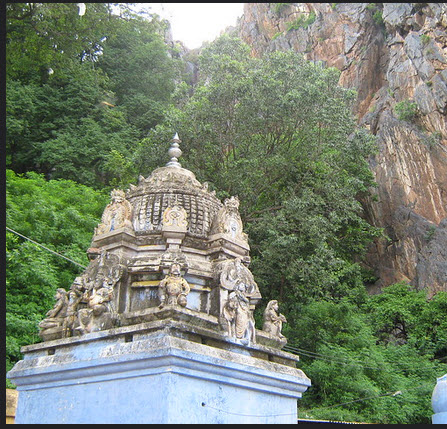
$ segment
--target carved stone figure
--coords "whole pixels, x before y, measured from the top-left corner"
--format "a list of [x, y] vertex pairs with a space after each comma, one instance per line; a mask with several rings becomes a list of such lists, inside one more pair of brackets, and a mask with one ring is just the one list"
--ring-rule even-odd
[[40, 329], [39, 335], [44, 341], [67, 337], [112, 328], [116, 321], [116, 313], [114, 301], [114, 287], [120, 280], [124, 270], [117, 255], [103, 250], [95, 253], [96, 257], [92, 258], [89, 265], [81, 276], [76, 277], [68, 292], [63, 289], [58, 289], [55, 297], [56, 301], [54, 308], [47, 313], [48, 317], [38, 324]]
[[224, 201], [224, 205], [217, 214], [212, 227], [212, 233], [223, 233], [229, 236], [233, 239], [239, 239], [237, 240], [247, 241], [247, 235], [243, 231], [243, 224], [238, 210], [239, 206], [239, 201], [238, 197], [232, 196], [232, 197]]
[[78, 320], [79, 324], [76, 328], [77, 333], [81, 334], [109, 329], [113, 326], [113, 313], [111, 305], [111, 301], [113, 297], [113, 289], [110, 288], [106, 280], [104, 280], [103, 286], [98, 288], [93, 288], [89, 293], [87, 301], [87, 308], [80, 309], [78, 313]]
[[252, 273], [242, 262], [242, 258], [238, 257], [237, 258], [226, 260], [221, 263], [218, 269], [219, 273], [219, 280], [220, 286], [227, 290], [243, 289], [245, 294], [250, 296], [259, 295], [259, 290]]
[[60, 331], [61, 328], [63, 328], [63, 324], [66, 317], [68, 304], [67, 291], [62, 288], [58, 288], [56, 292], [55, 297], [56, 302], [53, 308], [46, 313], [46, 318], [39, 323], [40, 330], [39, 335], [44, 340], [51, 335], [51, 331]]
[[263, 315], [263, 331], [264, 331], [279, 339], [285, 339], [285, 337], [281, 332], [283, 323], [287, 322], [285, 316], [279, 313], [278, 314], [279, 306], [277, 300], [271, 300], [267, 305]]
[[245, 343], [255, 342], [255, 330], [254, 321], [250, 304], [250, 297], [258, 294], [259, 290], [251, 272], [242, 262], [240, 258], [226, 260], [221, 264], [219, 277], [220, 287], [229, 292], [226, 300], [224, 301], [220, 316], [220, 323], [230, 337]]
[[126, 200], [124, 191], [117, 189], [111, 190], [111, 202], [106, 207], [101, 218], [101, 222], [95, 230], [95, 235], [102, 234], [115, 230], [122, 227], [127, 227], [132, 228], [131, 218], [132, 220], [132, 205]]
[[166, 305], [179, 305], [183, 307], [187, 306], [187, 296], [190, 291], [190, 287], [187, 281], [181, 277], [180, 265], [175, 263], [171, 265], [169, 274], [159, 283], [159, 296], [161, 302], [159, 308], [162, 308]]
[[64, 322], [64, 329], [63, 336], [68, 337], [72, 336], [78, 326], [78, 311], [80, 307], [81, 302], [86, 303], [87, 298], [87, 294], [85, 286], [83, 277], [76, 277], [68, 293], [68, 298], [67, 315]]
[[255, 325], [248, 298], [245, 295], [243, 290], [237, 289], [229, 293], [228, 298], [223, 307], [221, 318], [221, 324], [227, 331], [227, 335], [231, 338], [238, 340], [245, 344], [254, 343], [255, 341]]

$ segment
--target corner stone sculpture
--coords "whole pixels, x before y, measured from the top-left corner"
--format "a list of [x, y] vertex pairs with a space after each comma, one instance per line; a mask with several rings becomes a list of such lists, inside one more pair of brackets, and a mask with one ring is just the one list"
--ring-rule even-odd
[[111, 202], [106, 206], [100, 223], [95, 230], [89, 251], [90, 263], [84, 273], [75, 279], [69, 291], [57, 290], [55, 307], [39, 325], [41, 337], [44, 341], [75, 336], [165, 318], [169, 307], [171, 317], [184, 318], [180, 313], [187, 313], [190, 320], [206, 326], [230, 341], [243, 345], [255, 344], [262, 336], [280, 347], [285, 343], [281, 328], [285, 318], [277, 313], [277, 301], [269, 303], [265, 312], [264, 333], [256, 329], [253, 313], [262, 298], [249, 267], [249, 246], [239, 211], [239, 198], [233, 195], [222, 203], [208, 187], [206, 183], [202, 185], [189, 170], [182, 168], [178, 160], [181, 154], [177, 134], [169, 151], [171, 159], [165, 167], [158, 168], [146, 179], [140, 175], [138, 185], [131, 185], [127, 192], [115, 188], [111, 193]]
[[271, 300], [267, 305], [263, 315], [263, 330], [268, 333], [275, 337], [279, 338], [279, 339], [284, 341], [285, 337], [282, 333], [282, 324], [288, 322], [283, 314], [278, 313], [279, 306], [277, 300]]
[[100, 223], [95, 231], [95, 234], [102, 234], [124, 227], [131, 227], [132, 207], [125, 197], [125, 193], [121, 190], [115, 189], [111, 191], [111, 202], [106, 207], [103, 213]]
[[119, 258], [115, 255], [102, 250], [91, 262], [83, 274], [75, 279], [68, 292], [59, 288], [56, 294], [56, 305], [47, 315], [48, 317], [38, 324], [40, 329], [39, 335], [44, 341], [80, 335], [111, 328], [116, 325], [116, 312], [114, 306], [114, 290], [126, 267], [119, 264]]

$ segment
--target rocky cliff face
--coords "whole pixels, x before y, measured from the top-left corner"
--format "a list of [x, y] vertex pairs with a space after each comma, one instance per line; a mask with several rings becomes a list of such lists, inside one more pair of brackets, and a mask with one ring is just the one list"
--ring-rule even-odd
[[420, 289], [427, 289], [430, 297], [440, 290], [447, 290], [447, 13], [446, 3], [247, 3], [236, 29], [237, 35], [252, 47], [252, 54], [258, 56], [268, 51], [293, 49], [307, 58], [341, 70], [340, 85], [357, 89], [358, 95], [355, 111], [360, 125], [369, 128], [378, 138], [380, 151], [370, 162], [377, 184], [377, 200], [364, 201], [367, 216], [373, 224], [383, 227], [388, 238], [378, 240], [369, 250], [368, 263], [379, 279], [370, 289], [374, 293], [384, 286], [401, 280], [409, 282]]

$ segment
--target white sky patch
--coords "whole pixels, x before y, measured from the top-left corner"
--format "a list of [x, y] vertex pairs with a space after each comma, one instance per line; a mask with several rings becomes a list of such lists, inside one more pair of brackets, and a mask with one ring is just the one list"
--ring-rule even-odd
[[200, 47], [206, 41], [211, 42], [216, 38], [229, 26], [236, 26], [237, 18], [242, 16], [244, 3], [139, 3], [138, 6], [142, 9], [152, 13], [157, 13], [160, 17], [168, 20], [171, 24], [171, 28], [173, 39], [183, 42], [187, 48], [192, 49]]

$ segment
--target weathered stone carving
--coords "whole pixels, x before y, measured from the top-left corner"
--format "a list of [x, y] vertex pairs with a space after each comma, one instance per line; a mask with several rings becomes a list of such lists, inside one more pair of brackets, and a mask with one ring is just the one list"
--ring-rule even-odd
[[263, 315], [263, 331], [264, 331], [281, 340], [285, 340], [285, 336], [282, 333], [282, 324], [288, 322], [283, 314], [278, 313], [279, 307], [277, 300], [271, 300], [267, 305]]
[[220, 323], [229, 337], [246, 343], [255, 342], [255, 326], [250, 301], [251, 296], [259, 295], [259, 291], [256, 283], [250, 270], [243, 265], [240, 258], [236, 258], [229, 260], [223, 261], [220, 266], [220, 274], [219, 279], [220, 283], [220, 287], [229, 292], [224, 302], [220, 316]]
[[182, 207], [176, 204], [172, 207], [168, 207], [163, 213], [163, 219], [162, 223], [164, 228], [168, 227], [172, 227], [177, 228], [181, 230], [186, 230], [188, 224], [187, 219], [187, 214], [186, 210]]
[[[255, 324], [249, 301], [243, 290], [237, 289], [229, 293], [228, 298], [224, 304], [221, 316], [221, 326], [225, 329], [227, 334], [230, 338], [238, 340], [245, 344], [255, 343]], [[239, 287], [243, 287], [242, 282]]]
[[169, 273], [159, 284], [159, 296], [161, 302], [159, 308], [162, 308], [166, 305], [179, 305], [186, 308], [187, 302], [187, 296], [190, 291], [190, 287], [187, 281], [183, 278], [181, 276], [180, 264], [175, 263], [171, 265]]
[[58, 289], [55, 297], [57, 301], [53, 309], [47, 313], [48, 317], [39, 324], [40, 331], [39, 335], [44, 341], [108, 329], [114, 326], [116, 318], [116, 311], [114, 307], [114, 288], [119, 281], [124, 271], [124, 267], [120, 264], [118, 257], [105, 251], [101, 251], [98, 257], [92, 260], [84, 273], [80, 276], [76, 277], [68, 292], [63, 289]]
[[[234, 196], [222, 202], [209, 192], [208, 185], [199, 183], [192, 172], [181, 167], [176, 159], [177, 149], [171, 152], [171, 162], [153, 172], [149, 178], [139, 177], [138, 186], [132, 186], [125, 192], [115, 189], [111, 193], [111, 201], [105, 209], [91, 246], [87, 251], [90, 262], [84, 273], [76, 278], [68, 291], [60, 290], [56, 296], [57, 302], [40, 326], [40, 335], [44, 341], [82, 335], [97, 331], [170, 317], [191, 320], [214, 331], [222, 339], [241, 346], [267, 341], [272, 344], [283, 344], [281, 331], [282, 315], [272, 314], [265, 324], [265, 332], [256, 334], [253, 312], [262, 297], [248, 265], [250, 261], [248, 244], [239, 212], [239, 198]], [[117, 229], [124, 234], [109, 233]], [[188, 271], [188, 282], [184, 277]]]
[[223, 288], [231, 291], [236, 289], [243, 290], [246, 295], [253, 295], [260, 292], [251, 272], [242, 262], [241, 258], [237, 257], [237, 258], [226, 260], [221, 263], [219, 267], [220, 274], [219, 279], [220, 284]]
[[[216, 197], [201, 186], [196, 186], [194, 178], [190, 177], [185, 169], [162, 167], [133, 190], [128, 191], [129, 199], [134, 208], [133, 223], [136, 234], [154, 233], [160, 230], [162, 226], [163, 214], [167, 208], [172, 207], [172, 200], [175, 199], [175, 204], [184, 208], [187, 213], [188, 231], [191, 235], [205, 237], [209, 234], [212, 220], [222, 204]], [[175, 170], [174, 174], [165, 170]]]
[[232, 196], [232, 197], [224, 201], [224, 205], [217, 214], [211, 230], [211, 234], [222, 233], [227, 235], [234, 239], [245, 241], [247, 241], [248, 237], [243, 231], [243, 224], [238, 210], [239, 206], [239, 201], [238, 197]]
[[132, 205], [126, 200], [124, 191], [117, 189], [111, 190], [111, 202], [106, 207], [101, 218], [101, 222], [95, 230], [95, 235], [103, 234], [123, 227], [132, 228]]
[[82, 304], [86, 303], [86, 290], [83, 277], [76, 277], [68, 293], [68, 301], [67, 316], [64, 321], [64, 326], [63, 337], [67, 337], [71, 336], [75, 329], [78, 325], [78, 309], [82, 308]]
[[62, 335], [62, 331], [64, 327], [64, 322], [66, 318], [67, 313], [68, 303], [67, 291], [62, 288], [58, 288], [56, 292], [55, 297], [56, 302], [53, 308], [46, 313], [47, 317], [43, 320], [38, 325], [40, 329], [39, 336], [43, 339], [47, 337]]
[[107, 280], [105, 278], [102, 286], [98, 288], [94, 288], [88, 291], [86, 299], [87, 301], [87, 308], [80, 309], [78, 312], [77, 325], [74, 329], [75, 329], [76, 334], [81, 334], [109, 329], [113, 326], [113, 317], [114, 313], [111, 301], [113, 297], [113, 289]]

